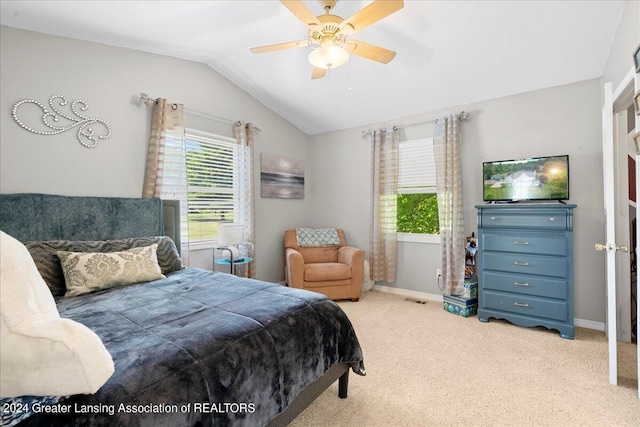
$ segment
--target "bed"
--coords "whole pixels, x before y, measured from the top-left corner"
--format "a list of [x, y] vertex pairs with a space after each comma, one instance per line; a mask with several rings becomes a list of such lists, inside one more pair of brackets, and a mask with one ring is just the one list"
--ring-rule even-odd
[[[85, 325], [97, 334], [112, 357], [115, 372], [95, 394], [79, 394], [63, 397], [55, 404], [63, 413], [28, 413], [19, 425], [220, 426], [241, 426], [286, 425], [332, 383], [339, 379], [339, 396], [347, 397], [349, 370], [365, 375], [362, 352], [350, 321], [338, 305], [322, 295], [271, 283], [188, 267], [169, 272], [162, 279], [68, 297], [54, 296], [59, 315]], [[0, 194], [0, 229], [22, 242], [54, 242], [53, 247], [93, 242], [93, 247], [110, 247], [106, 241], [128, 242], [163, 236], [164, 228], [162, 200], [156, 199], [77, 197], [36, 194]]]

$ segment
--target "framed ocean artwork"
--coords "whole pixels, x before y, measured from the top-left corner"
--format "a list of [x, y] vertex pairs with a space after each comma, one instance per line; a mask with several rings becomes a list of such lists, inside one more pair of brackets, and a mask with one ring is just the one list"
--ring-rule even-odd
[[279, 198], [300, 199], [304, 199], [304, 161], [265, 153], [260, 153], [260, 171], [261, 197], [268, 198]]

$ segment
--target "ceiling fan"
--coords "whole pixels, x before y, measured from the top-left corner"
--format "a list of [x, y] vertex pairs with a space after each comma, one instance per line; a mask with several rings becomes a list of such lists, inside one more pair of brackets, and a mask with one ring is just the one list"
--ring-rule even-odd
[[350, 53], [358, 56], [385, 64], [391, 61], [395, 57], [396, 52], [357, 40], [346, 39], [350, 36], [403, 8], [404, 4], [403, 0], [376, 0], [363, 8], [347, 19], [329, 13], [336, 4], [336, 0], [320, 0], [325, 10], [325, 15], [315, 16], [307, 6], [300, 0], [279, 0], [282, 4], [294, 14], [308, 29], [308, 40], [289, 42], [251, 48], [252, 53], [263, 53], [295, 48], [312, 47], [313, 51], [309, 54], [309, 60], [313, 67], [311, 79], [323, 78], [329, 70], [343, 65], [349, 58]]

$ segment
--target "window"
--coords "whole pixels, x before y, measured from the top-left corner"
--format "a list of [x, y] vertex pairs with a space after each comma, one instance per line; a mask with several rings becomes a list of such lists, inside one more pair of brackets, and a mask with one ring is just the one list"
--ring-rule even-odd
[[433, 151], [433, 138], [417, 139], [399, 143], [399, 160], [397, 210], [397, 221], [398, 241], [440, 242], [431, 236], [439, 234], [439, 223], [436, 186], [436, 178], [435, 161]]
[[189, 239], [191, 248], [204, 248], [213, 247], [217, 244], [218, 236], [218, 225], [222, 222], [233, 222], [237, 218], [239, 194], [238, 159], [238, 143], [233, 139], [191, 129], [186, 129], [186, 155]]

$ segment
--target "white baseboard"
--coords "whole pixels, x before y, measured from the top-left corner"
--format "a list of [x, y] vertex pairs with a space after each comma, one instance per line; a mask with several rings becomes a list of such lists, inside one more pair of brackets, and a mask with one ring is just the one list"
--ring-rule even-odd
[[[419, 300], [425, 300], [439, 302], [443, 302], [443, 298], [442, 295], [434, 294], [411, 290], [375, 284], [372, 289], [381, 292], [394, 294]], [[605, 324], [602, 322], [598, 322], [584, 319], [574, 318], [574, 326], [601, 331], [605, 332]]]
[[376, 290], [381, 292], [390, 293], [411, 298], [421, 300], [426, 300], [438, 302], [443, 302], [443, 298], [442, 295], [432, 294], [423, 292], [391, 287], [377, 284], [373, 286], [373, 290]]
[[604, 332], [605, 330], [605, 323], [603, 322], [598, 322], [590, 320], [575, 318], [574, 319], [574, 324], [576, 327], [580, 327], [590, 329], [592, 329]]

